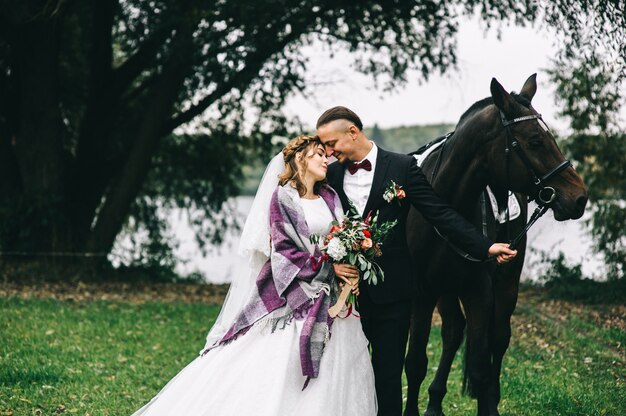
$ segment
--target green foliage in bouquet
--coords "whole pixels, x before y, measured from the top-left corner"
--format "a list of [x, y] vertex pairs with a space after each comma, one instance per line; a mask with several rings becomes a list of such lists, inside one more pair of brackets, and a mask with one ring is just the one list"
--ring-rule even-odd
[[363, 279], [369, 283], [375, 285], [380, 281], [384, 280], [384, 272], [374, 260], [382, 255], [382, 247], [390, 232], [397, 225], [397, 220], [378, 223], [378, 213], [370, 212], [364, 220], [351, 202], [348, 211], [341, 222], [333, 221], [329, 234], [325, 236], [312, 235], [309, 240], [314, 244], [318, 244], [323, 252], [335, 262], [351, 264], [357, 267], [360, 271]]

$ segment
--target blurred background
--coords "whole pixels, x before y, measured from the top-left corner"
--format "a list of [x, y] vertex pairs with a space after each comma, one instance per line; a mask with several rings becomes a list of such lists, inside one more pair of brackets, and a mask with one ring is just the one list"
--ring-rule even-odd
[[549, 268], [598, 280], [623, 280], [626, 261], [626, 149], [624, 96], [626, 9], [623, 2], [587, 1], [449, 1], [278, 2], [226, 1], [215, 3], [130, 0], [93, 2], [7, 0], [0, 5], [0, 271], [17, 279], [52, 273], [61, 279], [78, 275], [104, 279], [190, 280], [223, 284], [245, 269], [245, 260], [237, 257], [238, 236], [266, 162], [294, 135], [313, 131], [318, 116], [330, 106], [346, 105], [362, 117], [368, 136], [386, 149], [406, 153], [453, 129], [460, 115], [475, 102], [489, 95], [489, 84], [493, 76], [509, 91], [519, 90], [530, 74], [538, 73], [538, 91], [532, 102], [558, 137], [559, 145], [590, 188], [590, 204], [582, 220], [557, 223], [549, 213], [530, 231], [525, 279], [540, 280]]

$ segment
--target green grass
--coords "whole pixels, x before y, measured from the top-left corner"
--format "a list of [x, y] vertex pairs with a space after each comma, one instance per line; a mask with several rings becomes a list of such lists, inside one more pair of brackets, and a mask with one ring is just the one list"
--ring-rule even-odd
[[[626, 415], [626, 357], [624, 350], [626, 343], [626, 332], [613, 328], [604, 328], [586, 316], [591, 308], [579, 305], [571, 310], [558, 310], [561, 303], [532, 301], [526, 305], [522, 299], [513, 318], [513, 333], [510, 347], [504, 360], [501, 388], [502, 398], [499, 409], [503, 415], [541, 416]], [[448, 392], [443, 408], [446, 416], [476, 414], [476, 402], [461, 394], [462, 370], [462, 354], [458, 352], [448, 384]], [[434, 376], [439, 357], [440, 345], [440, 327], [434, 327], [431, 333], [428, 355], [429, 359], [429, 371], [420, 393], [420, 410], [424, 410], [428, 400], [427, 389]]]
[[[150, 399], [166, 382], [195, 357], [204, 344], [204, 338], [219, 309], [211, 305], [155, 302], [143, 304], [97, 301], [79, 303], [36, 299], [0, 298], [0, 415], [52, 415], [61, 413], [87, 415], [129, 415]], [[515, 316], [512, 343], [504, 363], [501, 410], [503, 415], [626, 415], [626, 335], [622, 330], [601, 325], [589, 317], [587, 306], [561, 311], [555, 302], [534, 301], [526, 302], [522, 299]], [[443, 411], [449, 416], [475, 414], [476, 402], [461, 395], [461, 354], [457, 354]], [[423, 411], [427, 398], [427, 387], [433, 377], [441, 346], [439, 328], [434, 326], [429, 346], [429, 371], [420, 396]]]
[[195, 357], [203, 345], [207, 330], [215, 319], [219, 307], [196, 304], [148, 303], [143, 305], [100, 301], [75, 304], [51, 300], [22, 300], [13, 298], [0, 300], [0, 415], [48, 415], [60, 413], [87, 415], [129, 415], [158, 391], [164, 383]]

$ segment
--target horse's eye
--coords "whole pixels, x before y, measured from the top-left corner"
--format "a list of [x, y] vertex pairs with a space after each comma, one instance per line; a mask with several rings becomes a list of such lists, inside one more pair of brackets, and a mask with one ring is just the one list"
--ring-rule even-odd
[[535, 149], [538, 148], [543, 147], [543, 141], [541, 140], [532, 140], [528, 142], [528, 146], [531, 148]]

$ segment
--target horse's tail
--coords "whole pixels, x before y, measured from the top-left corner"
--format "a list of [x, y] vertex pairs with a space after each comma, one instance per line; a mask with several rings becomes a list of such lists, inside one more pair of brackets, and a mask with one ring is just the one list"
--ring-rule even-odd
[[[468, 337], [468, 325], [465, 329], [465, 342], [463, 366], [463, 371], [462, 394], [468, 395], [476, 400], [480, 391], [472, 381], [471, 372], [474, 371], [477, 376], [478, 368], [471, 368], [469, 362], [470, 358], [473, 353]], [[488, 371], [491, 371], [491, 353], [492, 355], [491, 345], [487, 345], [488, 355], [487, 362], [481, 364], [489, 367]], [[493, 305], [489, 316], [490, 321], [488, 322], [489, 328], [489, 337], [494, 328], [492, 328], [493, 322], [494, 306]], [[490, 340], [488, 344], [492, 344]], [[486, 370], [483, 367], [482, 370]], [[478, 382], [482, 382], [479, 379]]]
[[472, 351], [472, 346], [467, 338], [467, 327], [465, 327], [465, 350], [463, 353], [463, 383], [461, 386], [461, 393], [474, 399], [478, 399], [478, 392], [476, 391], [476, 387], [472, 382], [472, 378], [470, 375], [471, 368], [469, 364], [469, 358]]
[[468, 363], [470, 352], [470, 344], [467, 338], [467, 325], [464, 332], [464, 339], [465, 337], [464, 345], [463, 372], [462, 391], [461, 389], [463, 395], [468, 395], [473, 398], [477, 398], [471, 381], [470, 373], [470, 369]]

